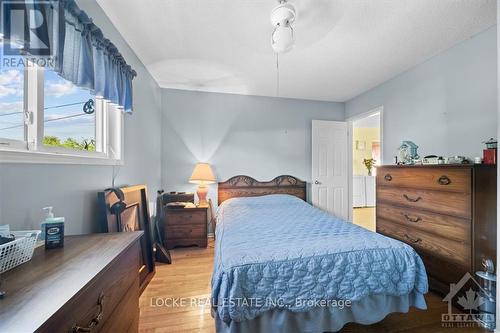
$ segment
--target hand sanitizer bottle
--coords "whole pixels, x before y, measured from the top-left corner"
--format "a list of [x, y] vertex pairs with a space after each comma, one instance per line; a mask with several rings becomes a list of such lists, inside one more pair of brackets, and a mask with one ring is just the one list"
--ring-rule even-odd
[[53, 209], [53, 207], [49, 206], [50, 207], [45, 207], [41, 209], [45, 212], [45, 219], [42, 221], [41, 226], [41, 232], [40, 236], [41, 240], [45, 240], [46, 228], [47, 224], [51, 221], [50, 220], [54, 218]]
[[45, 248], [48, 249], [54, 248], [63, 247], [64, 243], [64, 224], [65, 220], [64, 217], [54, 217], [53, 211], [53, 207], [48, 207], [42, 208], [46, 213], [46, 219], [42, 222], [41, 226], [41, 230], [42, 240], [45, 240]]

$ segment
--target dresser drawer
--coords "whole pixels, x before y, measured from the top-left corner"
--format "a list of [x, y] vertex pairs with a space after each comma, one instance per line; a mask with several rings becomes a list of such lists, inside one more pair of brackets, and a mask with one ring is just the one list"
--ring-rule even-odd
[[382, 219], [377, 219], [377, 232], [404, 242], [412, 246], [419, 252], [425, 253], [441, 260], [454, 263], [466, 267], [470, 267], [471, 261], [470, 245], [464, 242], [461, 242], [450, 239], [443, 239], [443, 237], [412, 228], [406, 227], [388, 220]]
[[[44, 332], [73, 332], [75, 326], [88, 327], [92, 319], [99, 317], [99, 323], [93, 327], [92, 332], [98, 332], [103, 329], [103, 325], [110, 319], [117, 306], [125, 297], [128, 291], [134, 288], [138, 290], [139, 286], [138, 281], [140, 250], [139, 242], [136, 242], [111, 263], [109, 267], [99, 274], [82, 292], [69, 302], [52, 317], [37, 331]], [[132, 323], [134, 319], [135, 313], [122, 313], [121, 320]]]
[[189, 225], [188, 224], [181, 226], [172, 226], [168, 228], [168, 232], [166, 235], [167, 242], [170, 239], [198, 238], [207, 237], [207, 232], [206, 225]]
[[167, 225], [172, 226], [180, 225], [193, 224], [198, 224], [202, 225], [207, 223], [206, 211], [192, 210], [194, 211], [186, 211], [189, 209], [180, 209], [177, 211], [172, 209], [167, 211], [166, 219]]
[[419, 190], [404, 188], [385, 186], [377, 186], [377, 205], [385, 203], [398, 205], [416, 209], [421, 209], [441, 214], [449, 215], [467, 219], [472, 219], [472, 212], [471, 208], [472, 202], [470, 193], [446, 192], [441, 191]]
[[435, 190], [450, 191], [464, 193], [471, 193], [472, 182], [471, 181], [471, 169], [466, 167], [448, 168], [431, 168], [419, 167], [383, 168], [377, 169], [377, 186], [388, 186], [405, 187], [419, 189]]
[[385, 204], [379, 204], [376, 209], [377, 219], [387, 220], [412, 229], [423, 231], [448, 239], [452, 239], [470, 245], [471, 239], [471, 220], [454, 217], [430, 212], [397, 206], [393, 206]]
[[207, 247], [208, 207], [198, 207], [196, 208], [172, 209], [167, 209], [165, 214], [166, 220], [164, 226], [164, 238], [167, 250], [180, 246], [189, 246], [196, 245], [202, 247]]
[[116, 307], [109, 319], [104, 325], [101, 331], [104, 332], [137, 332], [138, 328], [139, 312], [139, 296], [140, 298], [139, 289], [139, 276], [137, 280], [129, 290], [121, 301]]

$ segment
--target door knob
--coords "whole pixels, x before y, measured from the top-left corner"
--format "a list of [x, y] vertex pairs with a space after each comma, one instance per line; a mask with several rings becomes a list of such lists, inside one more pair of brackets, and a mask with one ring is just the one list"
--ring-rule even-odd
[[317, 180], [315, 180], [315, 184], [318, 185], [322, 183]]

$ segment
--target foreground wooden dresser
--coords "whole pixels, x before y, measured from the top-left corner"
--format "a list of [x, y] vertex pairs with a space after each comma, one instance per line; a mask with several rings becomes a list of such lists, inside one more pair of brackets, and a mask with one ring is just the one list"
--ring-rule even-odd
[[377, 216], [376, 227], [378, 232], [405, 242], [413, 246], [421, 256], [427, 269], [431, 289], [448, 294], [450, 283], [457, 283], [467, 271], [474, 275], [475, 271], [482, 270], [482, 260], [486, 258], [492, 259], [496, 263], [496, 191], [497, 173], [495, 166], [479, 165], [441, 165], [437, 166], [383, 166], [377, 168]]
[[37, 248], [32, 260], [2, 275], [3, 282], [2, 287], [7, 293], [4, 299], [0, 299], [0, 332], [86, 332], [85, 328], [91, 328], [91, 332], [137, 332], [139, 315], [139, 286], [140, 240], [143, 232], [128, 232], [65, 237], [65, 248], [48, 250]]

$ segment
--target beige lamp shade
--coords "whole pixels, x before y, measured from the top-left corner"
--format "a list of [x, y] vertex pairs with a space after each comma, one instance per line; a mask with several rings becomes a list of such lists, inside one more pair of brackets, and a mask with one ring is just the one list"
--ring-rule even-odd
[[195, 167], [189, 180], [190, 183], [201, 184], [208, 184], [213, 183], [217, 180], [216, 179], [209, 164], [207, 163], [198, 163]]

